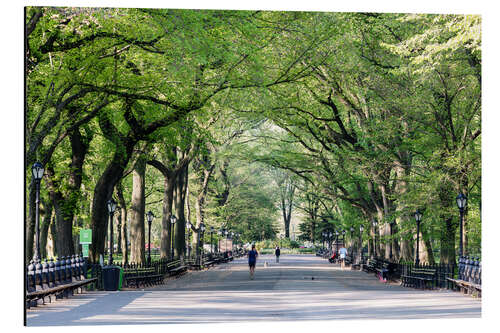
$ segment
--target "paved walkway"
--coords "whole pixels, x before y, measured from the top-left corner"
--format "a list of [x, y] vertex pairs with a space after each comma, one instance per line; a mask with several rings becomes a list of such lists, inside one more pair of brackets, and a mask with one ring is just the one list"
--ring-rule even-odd
[[111, 292], [89, 292], [27, 310], [27, 326], [66, 325], [158, 324], [175, 323], [194, 323], [292, 320], [380, 319], [441, 318], [477, 318], [481, 316], [481, 301], [458, 293], [444, 290], [436, 291], [422, 291], [382, 283], [371, 274], [357, 271], [343, 270], [314, 255], [291, 255], [282, 257], [279, 264], [274, 263], [274, 257], [264, 255], [259, 259], [254, 280], [249, 279], [248, 267], [244, 258], [203, 271], [190, 272], [177, 279], [169, 280], [167, 284], [142, 290]]

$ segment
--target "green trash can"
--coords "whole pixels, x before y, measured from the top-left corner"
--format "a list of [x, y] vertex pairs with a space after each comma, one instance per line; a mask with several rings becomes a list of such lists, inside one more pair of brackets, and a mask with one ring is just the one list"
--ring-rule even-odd
[[123, 276], [123, 269], [121, 266], [120, 268], [119, 281], [118, 290], [121, 290], [122, 286]]

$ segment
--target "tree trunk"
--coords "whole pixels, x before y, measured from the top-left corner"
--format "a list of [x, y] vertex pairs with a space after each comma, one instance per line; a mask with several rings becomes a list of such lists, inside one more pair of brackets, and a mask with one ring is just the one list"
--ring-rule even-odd
[[172, 234], [173, 229], [170, 222], [170, 218], [172, 214], [173, 200], [174, 194], [175, 180], [164, 177], [164, 188], [163, 211], [162, 223], [161, 246], [161, 250], [160, 250], [162, 258], [171, 258]]
[[368, 252], [368, 256], [370, 257], [374, 256], [373, 238], [371, 230], [370, 229], [369, 236], [370, 236], [367, 243]]
[[172, 230], [170, 220], [172, 213], [175, 183], [176, 183], [176, 171], [166, 167], [166, 165], [170, 165], [172, 161], [167, 161], [163, 163], [157, 160], [152, 160], [147, 163], [158, 169], [164, 175], [164, 191], [162, 211], [163, 214], [162, 219], [162, 225], [160, 241], [160, 254], [161, 258], [171, 258], [172, 234]]
[[124, 146], [125, 152], [117, 148], [112, 159], [99, 179], [94, 189], [94, 194], [92, 204], [91, 222], [92, 234], [92, 243], [89, 250], [89, 258], [90, 262], [99, 262], [99, 256], [104, 254], [105, 238], [109, 217], [107, 206], [107, 202], [112, 196], [114, 187], [122, 177], [125, 168], [130, 158], [134, 144], [129, 142]]
[[25, 248], [26, 258], [26, 264], [33, 258], [34, 252], [35, 227], [35, 209], [36, 193], [35, 184], [32, 180], [29, 186], [28, 201], [28, 217], [26, 223], [26, 244]]
[[445, 222], [441, 227], [443, 228], [440, 233], [441, 252], [440, 257], [440, 263], [449, 264], [455, 263], [455, 237], [458, 223], [453, 223], [453, 217], [446, 213], [446, 212], [453, 202], [449, 199], [454, 197], [453, 194], [454, 192], [450, 184], [445, 183], [439, 190], [438, 194], [440, 201], [440, 205], [444, 208], [440, 215], [440, 219]]
[[[406, 194], [408, 188], [408, 184], [406, 180], [411, 171], [411, 164], [412, 162], [411, 155], [405, 151], [399, 151], [399, 159], [395, 161], [394, 171], [396, 175], [396, 183], [394, 189], [394, 193], [396, 197], [400, 197]], [[394, 245], [396, 254], [395, 259], [398, 260], [409, 261], [411, 257], [411, 247], [409, 241], [405, 240], [400, 237], [395, 237]], [[395, 219], [395, 224], [393, 228], [393, 234], [397, 235], [401, 226], [406, 218], [401, 216]], [[405, 208], [396, 201], [394, 203], [396, 215], [399, 216]], [[403, 119], [403, 127], [407, 130], [407, 124]], [[398, 238], [400, 241], [398, 244]]]
[[53, 213], [52, 205], [50, 200], [47, 200], [47, 202], [44, 201], [45, 205], [44, 210], [44, 215], [40, 230], [40, 246], [41, 258], [47, 258], [47, 247], [49, 230], [51, 221], [52, 221], [52, 211]]
[[208, 184], [216, 164], [206, 165], [210, 162], [205, 161], [205, 169], [202, 168], [202, 172], [203, 176], [200, 177], [201, 183], [199, 192], [196, 198], [196, 203], [195, 207], [196, 213], [196, 229], [193, 235], [193, 244], [195, 244], [196, 253], [196, 257], [199, 258], [201, 250], [199, 246], [201, 240], [200, 238], [201, 236], [199, 230], [201, 223], [204, 223], [204, 212], [205, 200], [208, 189]]
[[131, 246], [130, 261], [134, 263], [141, 264], [145, 264], [145, 225], [144, 221], [145, 215], [145, 180], [146, 162], [143, 157], [139, 157], [139, 158], [135, 165], [133, 172], [133, 182], [131, 206], [131, 227], [130, 225]]
[[57, 257], [56, 239], [57, 239], [55, 223], [55, 216], [54, 212], [52, 213], [51, 222], [49, 228], [48, 240], [47, 245], [47, 256], [53, 258]]
[[185, 218], [185, 209], [186, 189], [187, 183], [186, 178], [188, 171], [188, 167], [187, 165], [177, 174], [177, 180], [175, 188], [175, 196], [176, 212], [178, 220], [175, 226], [175, 251], [180, 258], [183, 259], [185, 254], [185, 227], [186, 223]]
[[55, 173], [53, 167], [49, 165], [46, 169], [47, 177], [47, 182], [49, 186], [49, 195], [54, 208], [56, 218], [57, 244], [58, 256], [62, 257], [74, 254], [74, 248], [72, 236], [73, 211], [69, 200], [65, 200], [62, 193], [60, 191], [58, 181], [55, 180]]
[[74, 218], [74, 214], [77, 209], [80, 198], [80, 190], [83, 174], [83, 164], [89, 147], [91, 136], [83, 137], [78, 128], [69, 134], [69, 139], [71, 146], [71, 162], [69, 167], [68, 184], [67, 190], [63, 193], [61, 189], [60, 181], [55, 176], [55, 172], [53, 166], [49, 163], [46, 168], [47, 176], [47, 182], [49, 186], [49, 194], [52, 201], [56, 215], [56, 227], [58, 235], [57, 240], [58, 256], [68, 256], [76, 253], [75, 248], [77, 244], [72, 234]]
[[445, 264], [455, 264], [455, 239], [456, 227], [452, 221], [452, 217], [445, 220], [444, 227], [444, 231], [440, 235], [441, 248], [440, 255], [440, 263]]
[[468, 209], [466, 206], [463, 213], [463, 233], [462, 237], [463, 247], [463, 254], [464, 256], [468, 256], [469, 254], [468, 247], [468, 221], [467, 217]]
[[121, 234], [122, 226], [122, 217], [121, 210], [120, 208], [116, 217], [116, 224], [117, 242], [117, 253], [121, 254], [122, 252], [122, 232]]
[[128, 246], [127, 223], [127, 212], [126, 203], [124, 199], [123, 192], [123, 187], [121, 179], [116, 185], [116, 191], [118, 202], [119, 208], [120, 206], [120, 211], [119, 215], [121, 220], [121, 227], [119, 230], [121, 242], [122, 264], [128, 264]]
[[424, 247], [426, 251], [426, 260], [430, 265], [434, 265], [435, 263], [434, 255], [433, 253], [432, 244], [430, 240], [423, 237], [424, 239]]

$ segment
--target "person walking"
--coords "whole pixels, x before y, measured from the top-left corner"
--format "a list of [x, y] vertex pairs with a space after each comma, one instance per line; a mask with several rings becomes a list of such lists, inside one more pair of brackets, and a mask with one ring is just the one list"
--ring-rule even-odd
[[255, 245], [253, 244], [251, 249], [248, 253], [248, 260], [250, 272], [250, 279], [254, 280], [254, 275], [257, 257], [258, 257], [258, 253], [255, 248]]
[[345, 258], [347, 254], [347, 250], [343, 245], [339, 250], [341, 265], [341, 269], [343, 269], [345, 265]]
[[276, 259], [276, 263], [279, 263], [280, 250], [279, 246], [276, 246], [275, 253]]

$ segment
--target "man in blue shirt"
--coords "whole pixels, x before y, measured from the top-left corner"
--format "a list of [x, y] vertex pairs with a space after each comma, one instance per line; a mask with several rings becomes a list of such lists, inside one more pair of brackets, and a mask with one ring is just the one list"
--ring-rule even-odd
[[258, 253], [255, 248], [255, 245], [252, 245], [252, 248], [250, 252], [249, 250], [248, 257], [248, 261], [250, 269], [250, 277], [253, 281], [254, 275], [254, 274]]

